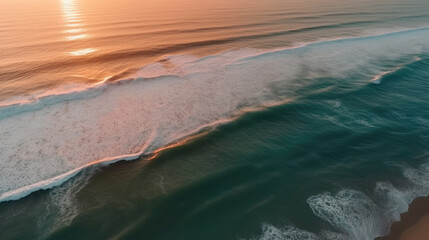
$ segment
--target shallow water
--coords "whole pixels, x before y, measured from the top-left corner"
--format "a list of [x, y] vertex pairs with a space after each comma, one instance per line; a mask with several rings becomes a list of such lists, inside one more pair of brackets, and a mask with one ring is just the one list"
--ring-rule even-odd
[[379, 3], [356, 1], [341, 2], [229, 1], [222, 2], [116, 1], [103, 2], [74, 0], [33, 2], [21, 0], [1, 2], [0, 33], [0, 137], [0, 230], [2, 239], [349, 239], [368, 240], [386, 234], [391, 224], [415, 197], [429, 194], [428, 181], [429, 103], [429, 52], [428, 3], [424, 1], [392, 1]]

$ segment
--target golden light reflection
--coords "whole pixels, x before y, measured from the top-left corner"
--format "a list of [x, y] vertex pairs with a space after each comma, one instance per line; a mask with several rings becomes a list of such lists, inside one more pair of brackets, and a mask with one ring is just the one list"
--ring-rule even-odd
[[146, 160], [149, 161], [154, 159], [158, 157], [163, 151], [181, 146], [186, 144], [196, 139], [200, 138], [205, 135], [206, 135], [211, 132], [209, 131], [202, 131], [204, 132], [197, 133], [193, 135], [191, 135], [179, 141], [160, 148], [154, 151]]
[[62, 6], [63, 16], [65, 20], [66, 23], [71, 23], [80, 22], [81, 20], [81, 15], [77, 8], [76, 10], [76, 5], [75, 0], [62, 0]]
[[89, 54], [94, 52], [97, 51], [96, 49], [92, 48], [88, 48], [86, 49], [82, 49], [71, 52], [69, 52], [70, 55], [75, 56], [81, 56]]
[[67, 36], [66, 39], [71, 41], [81, 39], [86, 38], [89, 36], [86, 34], [80, 34], [82, 35], [77, 35]]
[[63, 32], [70, 33], [80, 33], [86, 31], [82, 28], [77, 28], [73, 29], [68, 29]]
[[73, 28], [85, 26], [81, 23], [72, 23], [64, 25], [69, 28]]
[[[66, 28], [63, 33], [70, 34], [64, 37], [68, 41], [75, 41], [87, 38], [91, 35], [87, 34], [81, 34], [88, 31], [82, 26], [86, 25], [83, 22], [81, 13], [77, 7], [76, 0], [61, 0], [63, 16]], [[98, 50], [94, 48], [85, 48], [77, 50], [69, 52], [69, 55], [74, 56], [80, 56], [87, 55]]]

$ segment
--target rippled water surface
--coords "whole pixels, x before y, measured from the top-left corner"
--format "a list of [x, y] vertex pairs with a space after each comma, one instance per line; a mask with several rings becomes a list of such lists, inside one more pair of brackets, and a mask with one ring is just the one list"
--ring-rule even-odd
[[94, 0], [43, 0], [39, 1], [23, 0], [5, 0], [0, 3], [0, 100], [16, 95], [20, 95], [68, 83], [92, 83], [123, 78], [149, 62], [157, 61], [168, 55], [191, 54], [202, 56], [232, 49], [249, 48], [270, 49], [331, 38], [374, 33], [374, 32], [420, 26], [428, 21], [427, 2], [423, 0], [403, 1], [334, 1], [330, 0], [312, 1], [287, 1], [283, 0], [253, 1], [236, 0], [230, 1], [176, 1], [164, 0], [158, 1], [146, 0], [142, 1], [132, 0], [121, 1], [111, 0], [104, 1]]
[[8, 0], [0, 2], [0, 239], [327, 239], [369, 240], [386, 234], [392, 221], [397, 220], [415, 197], [429, 195], [429, 107], [429, 2], [424, 0], [344, 1], [232, 0], [228, 1], [112, 0]]

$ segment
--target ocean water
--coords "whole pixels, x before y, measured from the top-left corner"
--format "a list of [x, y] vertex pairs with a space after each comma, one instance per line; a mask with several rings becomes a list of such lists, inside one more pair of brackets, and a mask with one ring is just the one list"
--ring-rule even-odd
[[429, 2], [424, 0], [360, 1], [292, 1], [280, 0], [258, 1], [174, 1], [18, 0], [0, 1], [0, 239], [161, 239], [332, 240], [370, 240], [388, 233], [390, 226], [417, 196], [429, 196]]

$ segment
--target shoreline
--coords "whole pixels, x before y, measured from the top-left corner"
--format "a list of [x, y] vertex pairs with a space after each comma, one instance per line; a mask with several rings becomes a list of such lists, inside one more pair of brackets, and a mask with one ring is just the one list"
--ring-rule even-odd
[[429, 231], [427, 231], [429, 224], [429, 196], [424, 197], [419, 197], [413, 200], [409, 207], [408, 211], [401, 214], [400, 220], [396, 222], [392, 223], [389, 234], [385, 236], [375, 238], [375, 240], [420, 240], [429, 239]]

